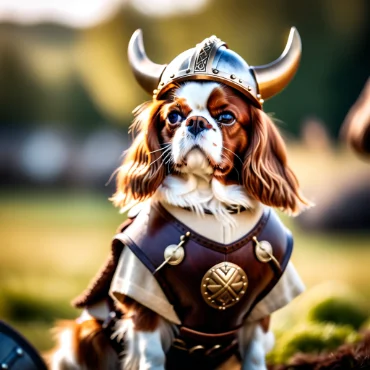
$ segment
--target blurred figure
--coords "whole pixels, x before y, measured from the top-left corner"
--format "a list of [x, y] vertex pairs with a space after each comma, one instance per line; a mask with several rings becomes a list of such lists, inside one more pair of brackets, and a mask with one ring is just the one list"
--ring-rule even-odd
[[302, 126], [302, 130], [301, 134], [303, 143], [308, 149], [323, 152], [328, 152], [332, 150], [332, 147], [329, 135], [324, 123], [320, 119], [316, 117], [309, 117], [304, 120]]
[[370, 79], [369, 77], [362, 92], [357, 100], [350, 110], [346, 117], [341, 130], [341, 135], [351, 146], [357, 153], [363, 156], [370, 156]]

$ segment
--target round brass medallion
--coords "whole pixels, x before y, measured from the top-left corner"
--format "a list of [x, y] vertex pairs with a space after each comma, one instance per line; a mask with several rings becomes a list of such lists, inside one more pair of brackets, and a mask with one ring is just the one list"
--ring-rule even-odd
[[216, 309], [223, 310], [238, 303], [245, 293], [248, 285], [248, 279], [246, 273], [238, 265], [228, 262], [222, 262], [210, 268], [204, 276], [201, 283], [201, 292], [204, 299], [207, 304]]
[[180, 264], [183, 260], [185, 255], [184, 249], [183, 247], [178, 245], [173, 244], [168, 246], [167, 246], [164, 252], [164, 256], [165, 260], [168, 260], [168, 264], [172, 265], [176, 265]]
[[272, 254], [273, 256], [273, 250], [271, 244], [267, 241], [262, 241], [258, 243], [257, 242], [255, 251], [256, 253], [257, 259], [261, 262], [265, 263], [270, 261], [272, 259], [271, 256]]

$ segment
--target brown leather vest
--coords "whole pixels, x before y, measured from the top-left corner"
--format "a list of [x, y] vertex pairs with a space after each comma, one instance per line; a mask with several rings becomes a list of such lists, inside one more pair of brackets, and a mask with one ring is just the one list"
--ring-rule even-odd
[[[253, 308], [275, 285], [285, 269], [291, 255], [293, 244], [293, 240], [290, 232], [281, 222], [273, 210], [267, 208], [257, 224], [248, 234], [231, 244], [221, 244], [210, 240], [196, 233], [177, 220], [159, 204], [152, 204], [148, 212], [144, 211], [140, 212], [131, 225], [125, 229], [119, 238], [140, 260], [154, 275], [174, 308], [182, 323], [186, 328], [205, 333], [222, 333], [237, 329]], [[246, 275], [240, 282], [236, 282], [235, 287], [247, 281], [247, 286], [243, 295], [239, 295], [236, 303], [229, 307], [223, 308], [214, 308], [208, 304], [201, 289], [206, 273], [212, 270], [214, 266], [221, 263], [228, 263], [238, 265]], [[167, 246], [179, 243], [181, 236], [190, 231], [190, 235], [184, 244], [185, 257], [179, 265], [166, 264], [159, 271], [154, 271], [165, 261], [164, 252]], [[256, 255], [256, 243], [253, 237], [260, 241], [268, 241], [272, 247], [273, 255], [281, 266], [271, 262], [261, 262]], [[224, 283], [224, 289], [230, 289], [230, 284]]]

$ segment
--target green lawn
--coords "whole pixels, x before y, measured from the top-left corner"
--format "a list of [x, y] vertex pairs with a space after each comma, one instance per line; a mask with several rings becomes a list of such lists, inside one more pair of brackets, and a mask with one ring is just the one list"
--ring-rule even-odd
[[[5, 193], [0, 195], [1, 212], [0, 217], [0, 299], [0, 317], [11, 323], [23, 333], [41, 350], [49, 349], [52, 345], [50, 330], [55, 319], [74, 317], [79, 313], [69, 306], [69, 302], [84, 289], [105, 259], [110, 247], [110, 241], [117, 227], [124, 219], [103, 196], [95, 194], [79, 193]], [[286, 219], [295, 236], [295, 248], [293, 260], [308, 288], [330, 280], [344, 282], [359, 292], [369, 304], [370, 301], [370, 256], [369, 235], [317, 235], [311, 232], [307, 233], [297, 228], [291, 219]], [[273, 323], [278, 328], [291, 313], [283, 309], [277, 316], [278, 320]]]

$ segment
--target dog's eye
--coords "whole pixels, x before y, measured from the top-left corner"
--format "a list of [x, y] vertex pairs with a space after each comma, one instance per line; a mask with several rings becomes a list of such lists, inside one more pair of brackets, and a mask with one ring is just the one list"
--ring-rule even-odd
[[225, 112], [221, 114], [220, 114], [216, 119], [217, 122], [223, 125], [231, 125], [235, 123], [235, 118], [233, 114], [229, 112]]
[[183, 121], [183, 116], [178, 112], [173, 111], [175, 112], [170, 112], [167, 117], [168, 122], [171, 124], [177, 124]]

